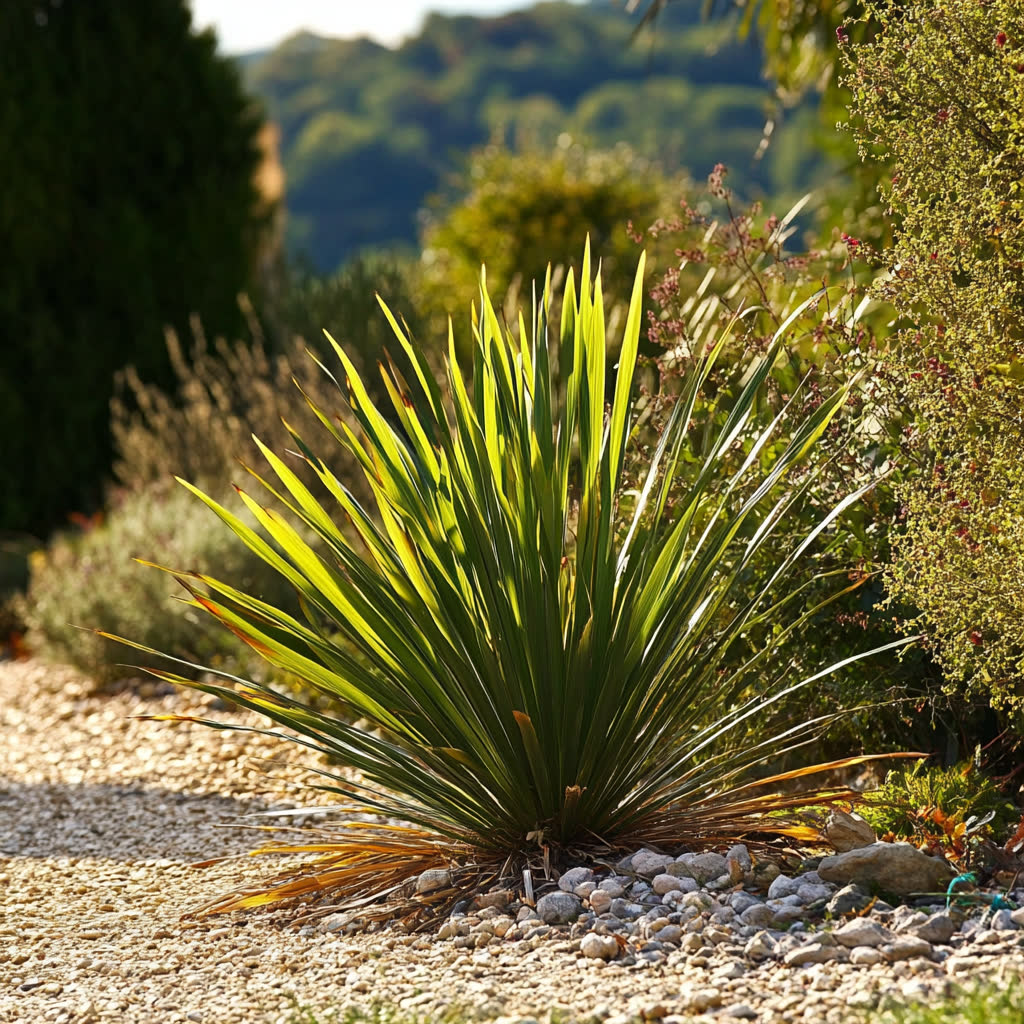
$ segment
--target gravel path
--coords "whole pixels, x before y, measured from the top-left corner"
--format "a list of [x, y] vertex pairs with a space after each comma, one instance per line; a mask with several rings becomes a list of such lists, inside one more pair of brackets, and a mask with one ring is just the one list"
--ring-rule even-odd
[[[201, 694], [93, 696], [89, 683], [68, 670], [28, 661], [0, 665], [0, 1022], [197, 1022], [216, 1024], [297, 1021], [295, 1006], [310, 1007], [324, 1023], [348, 1006], [386, 1001], [421, 1016], [455, 1007], [482, 1019], [547, 1019], [551, 1011], [618, 1024], [639, 1015], [673, 1024], [698, 1020], [800, 1021], [851, 1024], [851, 1007], [871, 1005], [884, 992], [929, 998], [946, 987], [951, 976], [1024, 975], [1024, 928], [896, 963], [858, 964], [841, 957], [818, 963], [755, 956], [735, 942], [666, 944], [666, 956], [622, 964], [582, 955], [579, 936], [560, 928], [513, 929], [507, 938], [478, 942], [475, 918], [452, 922], [443, 940], [397, 934], [347, 935], [307, 927], [296, 932], [281, 915], [254, 913], [197, 920], [182, 917], [189, 909], [248, 878], [267, 873], [271, 861], [242, 859], [203, 868], [189, 866], [197, 860], [240, 853], [256, 844], [253, 832], [223, 827], [256, 810], [313, 805], [323, 800], [305, 790], [290, 746], [255, 737], [131, 719], [132, 714], [174, 712], [218, 717]], [[268, 774], [266, 758], [280, 761]]]

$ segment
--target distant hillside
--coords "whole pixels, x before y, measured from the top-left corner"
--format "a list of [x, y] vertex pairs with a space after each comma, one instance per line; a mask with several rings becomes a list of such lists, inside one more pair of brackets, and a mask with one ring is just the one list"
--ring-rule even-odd
[[824, 160], [813, 150], [814, 114], [809, 108], [790, 113], [763, 159], [754, 163], [771, 95], [760, 79], [761, 57], [754, 42], [735, 43], [726, 25], [700, 23], [700, 0], [678, 0], [653, 34], [630, 41], [634, 23], [606, 1], [583, 6], [552, 1], [498, 18], [430, 15], [419, 35], [393, 50], [364, 39], [326, 39], [303, 32], [268, 52], [242, 60], [246, 79], [280, 127], [281, 158], [287, 177], [288, 245], [323, 270], [333, 269], [361, 248], [416, 242], [417, 213], [429, 195], [438, 191], [472, 148], [498, 136], [515, 145], [552, 146], [561, 132], [602, 147], [625, 141], [669, 171], [685, 168], [701, 179], [718, 160], [731, 166], [733, 183], [749, 192], [794, 197], [825, 174]]

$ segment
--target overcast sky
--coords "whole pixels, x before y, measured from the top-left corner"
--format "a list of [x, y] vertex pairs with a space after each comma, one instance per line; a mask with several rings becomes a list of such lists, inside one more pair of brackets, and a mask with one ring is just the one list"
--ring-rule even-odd
[[388, 44], [396, 43], [406, 36], [417, 32], [427, 12], [433, 10], [455, 13], [495, 14], [531, 5], [531, 0], [192, 0], [194, 22], [200, 29], [212, 25], [216, 28], [222, 52], [233, 54], [267, 48], [300, 30], [307, 29], [320, 34], [340, 37], [366, 35]]

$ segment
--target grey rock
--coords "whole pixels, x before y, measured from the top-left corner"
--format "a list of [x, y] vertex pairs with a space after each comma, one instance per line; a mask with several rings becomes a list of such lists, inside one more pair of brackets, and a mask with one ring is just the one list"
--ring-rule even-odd
[[943, 945], [948, 944], [952, 936], [957, 930], [958, 926], [947, 912], [939, 912], [931, 915], [923, 922], [912, 926], [908, 929], [913, 935], [930, 943]]
[[603, 880], [599, 883], [599, 888], [613, 898], [622, 897], [626, 891], [624, 886], [619, 880], [610, 877]]
[[798, 889], [796, 894], [805, 905], [828, 899], [832, 894], [832, 887], [826, 884], [822, 883], [820, 884], [801, 884]]
[[850, 955], [850, 961], [852, 964], [869, 966], [881, 963], [884, 959], [883, 954], [876, 948], [868, 946], [859, 946], [852, 949]]
[[1024, 927], [1024, 907], [1023, 907], [1011, 912], [1011, 920], [1019, 927]]
[[417, 894], [424, 894], [450, 888], [452, 883], [451, 873], [445, 869], [429, 869], [422, 872], [416, 879], [415, 890]]
[[591, 893], [589, 897], [589, 904], [596, 914], [603, 914], [609, 909], [614, 899], [600, 887]]
[[797, 893], [791, 893], [791, 894], [778, 898], [767, 900], [767, 905], [777, 910], [782, 907], [789, 907], [794, 906], [799, 907], [803, 907], [803, 901]]
[[864, 889], [856, 885], [847, 885], [836, 892], [827, 904], [826, 910], [833, 917], [840, 917], [849, 913], [863, 910], [871, 901], [871, 895]]
[[928, 915], [918, 910], [905, 906], [896, 907], [896, 911], [893, 916], [893, 926], [895, 931], [900, 932], [908, 931], [919, 926], [924, 924], [928, 919]]
[[729, 874], [727, 858], [717, 853], [704, 853], [693, 857], [687, 865], [693, 877], [699, 882], [708, 882]]
[[952, 876], [952, 870], [946, 862], [928, 856], [907, 843], [877, 843], [822, 859], [817, 870], [822, 880], [839, 884], [857, 883], [875, 886], [885, 892], [902, 895], [920, 892], [943, 891]]
[[886, 958], [891, 962], [919, 957], [930, 957], [932, 953], [932, 945], [925, 940], [909, 935], [898, 936], [892, 943], [883, 945], [880, 950]]
[[760, 898], [746, 892], [740, 891], [732, 894], [729, 899], [729, 906], [733, 909], [736, 914], [741, 914], [750, 907], [762, 903]]
[[536, 910], [539, 917], [546, 924], [564, 924], [576, 920], [582, 912], [582, 905], [579, 899], [570, 893], [558, 891], [546, 894], [537, 901]]
[[787, 905], [779, 906], [775, 911], [775, 922], [776, 926], [782, 925], [800, 920], [804, 915], [805, 912], [803, 907], [799, 905]]
[[745, 976], [747, 972], [745, 968], [738, 961], [734, 961], [715, 971], [715, 978], [723, 980], [734, 980]]
[[758, 961], [769, 959], [775, 955], [777, 948], [777, 943], [767, 931], [758, 932], [748, 940], [744, 947], [744, 954], [751, 959]]
[[775, 920], [775, 910], [769, 907], [765, 904], [758, 903], [746, 908], [740, 915], [740, 920], [743, 924], [761, 928], [766, 928], [771, 926]]
[[876, 922], [861, 918], [858, 918], [847, 922], [833, 931], [832, 935], [836, 942], [848, 947], [876, 947], [892, 941], [894, 937], [891, 933]]
[[990, 923], [991, 928], [999, 931], [1016, 930], [1018, 926], [1011, 911], [1005, 908], [999, 910], [994, 913]]
[[668, 866], [674, 863], [673, 857], [657, 853], [650, 850], [642, 850], [632, 856], [631, 869], [636, 873], [651, 880], [656, 875], [664, 872]]
[[878, 840], [871, 826], [861, 816], [844, 812], [840, 810], [832, 810], [824, 828], [825, 837], [833, 849], [840, 853], [872, 845]]
[[682, 929], [678, 924], [668, 924], [656, 931], [653, 937], [656, 941], [664, 943], [676, 943], [680, 942], [683, 934]]
[[667, 866], [664, 872], [678, 878], [688, 878], [692, 879], [693, 875], [687, 863], [678, 861], [678, 860]]
[[677, 884], [675, 887], [664, 894], [664, 899], [672, 902], [676, 902], [680, 901], [683, 895], [698, 891], [700, 887], [694, 878], [669, 876], [667, 877], [673, 877]]
[[730, 1018], [741, 1019], [757, 1019], [758, 1013], [750, 1005], [743, 1003], [736, 1003], [724, 1008], [721, 1012], [721, 1016]]
[[632, 870], [631, 863], [636, 854], [644, 851], [636, 851], [635, 853], [629, 854], [620, 859], [615, 866], [617, 872], [624, 873]]
[[809, 964], [822, 963], [837, 959], [840, 955], [837, 947], [833, 945], [826, 945], [819, 943], [812, 943], [793, 950], [786, 954], [784, 958], [784, 963], [789, 966], [801, 966]]
[[619, 944], [613, 935], [602, 935], [591, 932], [583, 937], [580, 944], [580, 951], [585, 957], [603, 960], [610, 960], [616, 957], [619, 951]]
[[644, 914], [644, 907], [636, 903], [622, 898], [619, 898], [612, 901], [610, 912], [616, 916], [623, 920], [630, 921], [635, 920]]
[[824, 883], [818, 874], [816, 869], [812, 869], [794, 876], [795, 881], [799, 884], [820, 885]]
[[697, 989], [690, 993], [686, 1001], [687, 1009], [699, 1013], [721, 1006], [723, 1001], [722, 992], [717, 988], [711, 987]]
[[794, 879], [780, 873], [771, 883], [768, 889], [768, 895], [769, 899], [780, 899], [786, 896], [795, 895], [799, 887], [799, 883]]
[[584, 867], [576, 867], [567, 871], [560, 876], [558, 880], [558, 886], [560, 890], [571, 893], [579, 885], [585, 882], [590, 882], [594, 880], [594, 873], [591, 869]]

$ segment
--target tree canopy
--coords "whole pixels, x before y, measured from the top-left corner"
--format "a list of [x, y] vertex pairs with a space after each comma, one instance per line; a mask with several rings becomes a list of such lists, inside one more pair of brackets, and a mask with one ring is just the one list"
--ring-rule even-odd
[[0, 350], [0, 431], [7, 441], [0, 500], [0, 527], [41, 533], [71, 512], [94, 504], [109, 460], [108, 409], [116, 369], [133, 362], [145, 379], [171, 380], [162, 331], [166, 324], [185, 328], [190, 314], [199, 313], [211, 332], [232, 332], [238, 323], [237, 293], [253, 285], [269, 216], [254, 179], [261, 160], [259, 137], [263, 116], [243, 88], [235, 63], [217, 56], [214, 35], [194, 32], [187, 0], [150, 0], [142, 5], [100, 0], [83, 3], [10, 0], [0, 12], [0, 134], [5, 187], [0, 192], [0, 230], [9, 254], [0, 283], [0, 320], [6, 332]]

